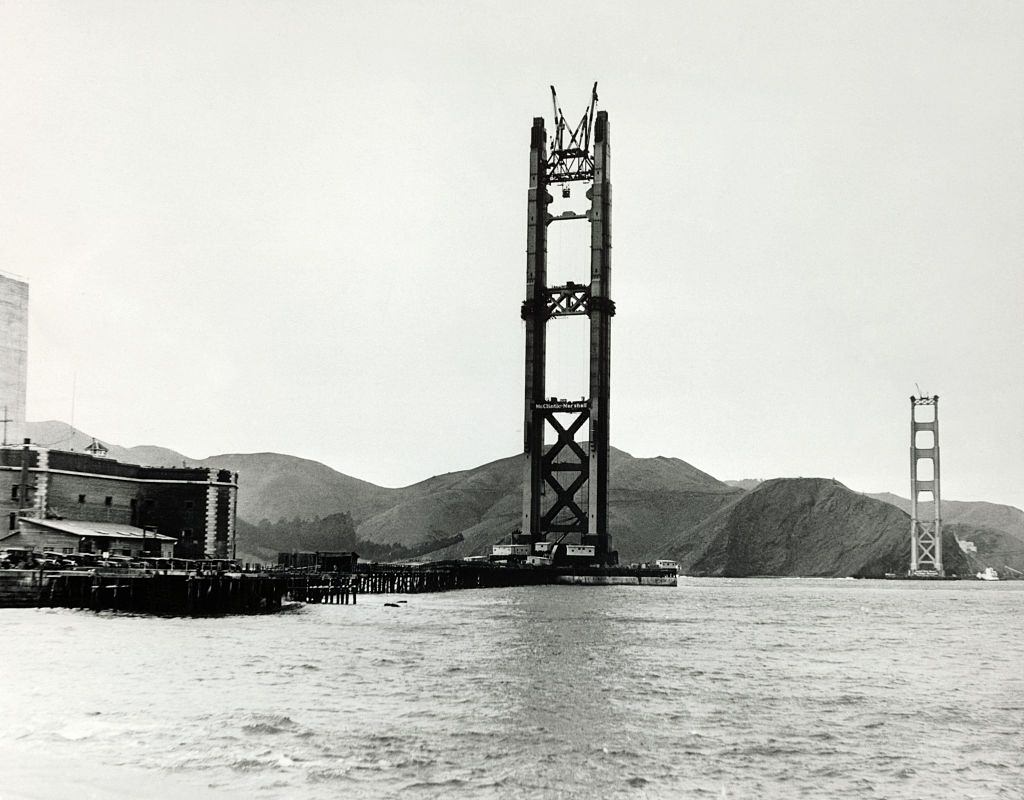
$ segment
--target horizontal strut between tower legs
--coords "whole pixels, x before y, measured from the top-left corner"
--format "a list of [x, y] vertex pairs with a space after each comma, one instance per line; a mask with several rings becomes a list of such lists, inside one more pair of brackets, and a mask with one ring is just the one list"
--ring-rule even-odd
[[554, 150], [549, 157], [548, 163], [545, 165], [547, 182], [552, 183], [566, 183], [583, 181], [594, 182], [594, 163], [591, 155], [583, 151], [575, 150]]
[[547, 314], [549, 318], [560, 316], [588, 314], [590, 305], [590, 287], [570, 282], [563, 286], [550, 287], [546, 290], [547, 308]]
[[[592, 297], [590, 287], [570, 282], [563, 286], [551, 287], [545, 290], [546, 303], [543, 310], [546, 318], [574, 315], [590, 315], [592, 311], [604, 312], [609, 317], [616, 315], [616, 307], [614, 301], [606, 297]], [[536, 317], [538, 306], [537, 301], [531, 298], [524, 301], [521, 306], [521, 319], [526, 320]]]
[[546, 222], [549, 224], [556, 221], [581, 220], [587, 220], [591, 219], [591, 215], [588, 209], [585, 213], [575, 213], [570, 211], [566, 211], [556, 216], [551, 215], [547, 215]]

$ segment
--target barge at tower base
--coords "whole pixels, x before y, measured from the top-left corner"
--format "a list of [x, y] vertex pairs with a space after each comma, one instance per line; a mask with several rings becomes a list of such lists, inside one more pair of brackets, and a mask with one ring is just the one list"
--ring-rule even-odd
[[677, 569], [653, 567], [616, 567], [602, 567], [567, 569], [556, 571], [555, 583], [577, 585], [640, 585], [676, 587], [678, 575]]

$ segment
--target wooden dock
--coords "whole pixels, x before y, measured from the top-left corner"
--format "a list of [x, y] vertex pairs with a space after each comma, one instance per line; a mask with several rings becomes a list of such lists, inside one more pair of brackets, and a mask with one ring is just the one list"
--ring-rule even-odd
[[57, 607], [121, 611], [177, 616], [203, 616], [263, 613], [281, 610], [284, 599], [309, 604], [357, 604], [359, 594], [405, 594], [566, 583], [591, 584], [676, 585], [674, 571], [621, 567], [599, 568], [546, 568], [485, 562], [447, 561], [418, 564], [359, 564], [354, 572], [321, 572], [313, 570], [275, 569], [252, 572], [240, 572], [124, 569], [55, 571], [29, 570], [0, 570], [0, 607]]
[[337, 573], [291, 570], [286, 572], [288, 584], [287, 598], [293, 601], [316, 604], [356, 604], [359, 594], [403, 594], [450, 591], [464, 589], [553, 583], [551, 576], [534, 569], [501, 567], [452, 561], [413, 565], [387, 564], [363, 564], [353, 573]]
[[213, 616], [217, 615], [266, 613], [280, 610], [287, 585], [280, 577], [265, 573], [225, 573], [153, 572], [139, 570], [41, 572], [36, 606], [122, 611], [177, 616]]

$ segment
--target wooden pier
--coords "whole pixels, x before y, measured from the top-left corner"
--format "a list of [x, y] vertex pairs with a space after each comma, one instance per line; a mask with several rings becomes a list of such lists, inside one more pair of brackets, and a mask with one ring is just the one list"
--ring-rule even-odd
[[287, 576], [287, 598], [293, 601], [315, 604], [356, 604], [359, 594], [405, 594], [555, 583], [554, 574], [548, 571], [530, 568], [457, 561], [447, 561], [422, 564], [359, 564], [355, 572], [321, 572], [314, 570], [291, 570], [276, 573]]
[[217, 615], [266, 613], [280, 610], [287, 585], [281, 577], [266, 573], [218, 573], [152, 572], [137, 570], [83, 571], [42, 572], [36, 605], [43, 607], [57, 607], [120, 611], [179, 616], [212, 616]]
[[644, 568], [552, 568], [484, 562], [445, 561], [419, 564], [359, 564], [353, 572], [283, 569], [244, 572], [123, 569], [51, 571], [37, 570], [5, 570], [0, 573], [0, 607], [58, 607], [121, 611], [177, 616], [203, 616], [263, 613], [281, 610], [284, 599], [309, 604], [357, 604], [359, 594], [406, 594], [549, 584], [592, 584], [675, 585], [675, 571]]

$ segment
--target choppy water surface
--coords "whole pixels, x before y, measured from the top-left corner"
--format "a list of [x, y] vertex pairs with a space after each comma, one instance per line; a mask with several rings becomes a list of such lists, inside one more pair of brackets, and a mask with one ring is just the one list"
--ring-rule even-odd
[[[52, 764], [64, 762], [61, 778], [93, 777], [115, 796], [121, 770], [141, 772], [153, 796], [177, 797], [183, 786], [204, 787], [214, 796], [272, 798], [607, 798], [611, 797], [722, 798], [1021, 798], [1024, 792], [1024, 583], [937, 583], [795, 580], [683, 580], [677, 589], [638, 587], [532, 587], [396, 597], [364, 596], [357, 606], [316, 606], [277, 616], [204, 620], [163, 619], [63, 610], [0, 610], [1, 751], [12, 771], [0, 764], [0, 797], [60, 797]], [[407, 599], [399, 609], [382, 604]]]

